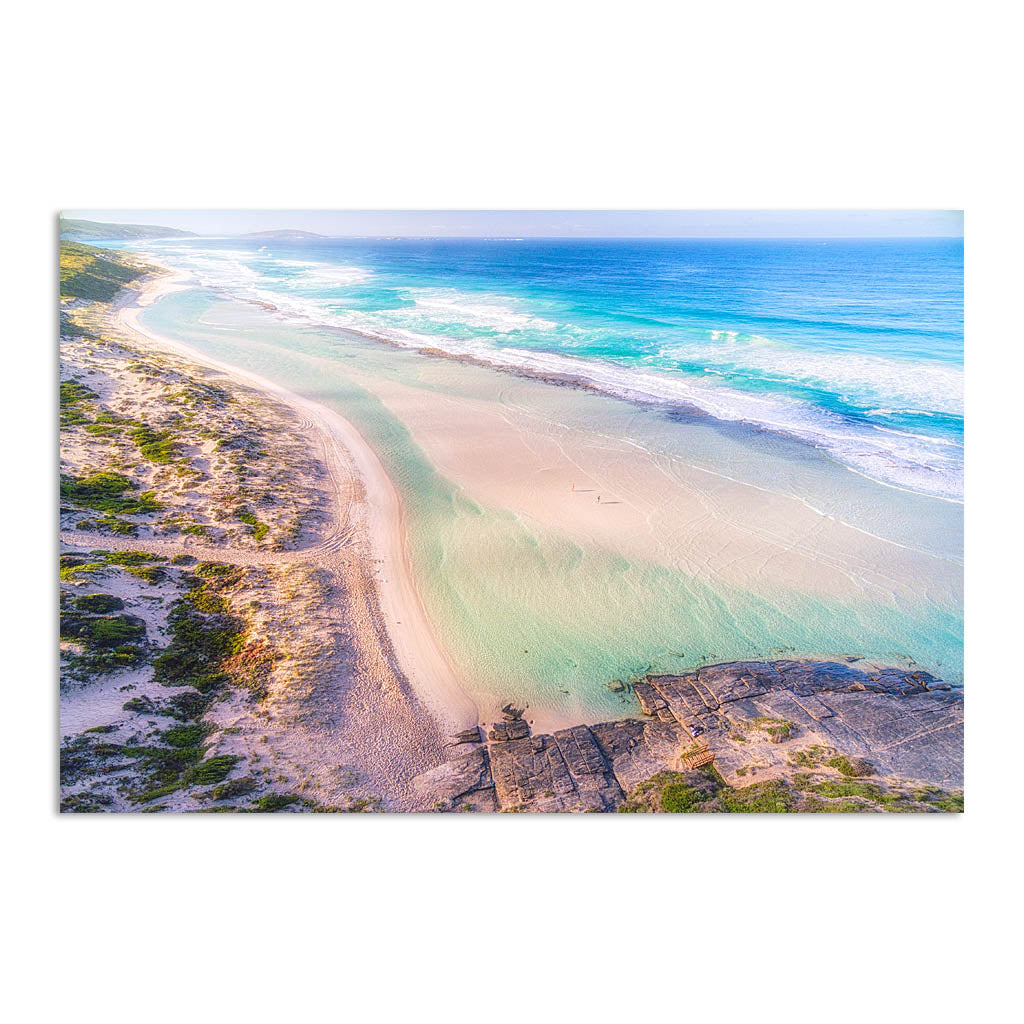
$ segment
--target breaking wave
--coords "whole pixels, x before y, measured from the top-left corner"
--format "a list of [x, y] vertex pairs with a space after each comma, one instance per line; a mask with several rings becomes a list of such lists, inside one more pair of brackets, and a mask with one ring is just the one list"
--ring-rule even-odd
[[[698, 411], [726, 422], [742, 423], [801, 439], [857, 471], [884, 483], [959, 501], [963, 493], [963, 449], [956, 437], [904, 430], [896, 420], [904, 416], [957, 418], [963, 415], [963, 370], [958, 365], [791, 345], [731, 330], [709, 329], [697, 340], [661, 344], [639, 357], [602, 352], [600, 358], [586, 352], [602, 334], [599, 327], [584, 328], [536, 314], [523, 299], [501, 294], [406, 284], [384, 288], [379, 301], [363, 309], [354, 297], [358, 290], [376, 286], [376, 275], [365, 267], [274, 257], [268, 246], [258, 252], [205, 249], [164, 242], [151, 254], [192, 272], [198, 284], [275, 311], [279, 316], [302, 324], [346, 329], [409, 349], [441, 351], [506, 370], [574, 382], [628, 400]], [[855, 414], [811, 400], [805, 393], [816, 389], [853, 408]]]

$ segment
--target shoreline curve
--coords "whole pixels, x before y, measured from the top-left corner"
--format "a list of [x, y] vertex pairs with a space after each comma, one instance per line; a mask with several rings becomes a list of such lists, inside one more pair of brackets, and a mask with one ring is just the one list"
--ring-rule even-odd
[[151, 261], [170, 273], [148, 281], [115, 309], [117, 321], [148, 344], [223, 373], [239, 383], [257, 389], [313, 421], [340, 461], [349, 465], [362, 485], [366, 515], [365, 529], [372, 553], [382, 564], [375, 578], [378, 603], [399, 667], [422, 702], [443, 730], [454, 734], [478, 724], [480, 709], [463, 687], [448, 656], [434, 634], [417, 587], [409, 558], [403, 501], [373, 449], [352, 424], [340, 414], [252, 372], [212, 358], [189, 345], [158, 334], [141, 324], [138, 318], [143, 309], [165, 295], [187, 288], [191, 275]]

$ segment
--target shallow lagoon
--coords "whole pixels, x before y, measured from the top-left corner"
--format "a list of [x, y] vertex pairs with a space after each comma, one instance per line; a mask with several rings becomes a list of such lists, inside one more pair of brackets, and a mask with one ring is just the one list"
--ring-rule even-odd
[[[405, 502], [410, 556], [428, 615], [470, 692], [484, 704], [520, 701], [543, 713], [592, 722], [624, 712], [629, 705], [606, 684], [650, 670], [679, 670], [707, 661], [786, 655], [859, 655], [901, 665], [910, 660], [954, 683], [962, 680], [962, 505], [870, 481], [805, 444], [781, 436], [418, 354], [335, 329], [284, 324], [270, 313], [201, 288], [168, 295], [141, 314], [147, 328], [191, 345], [214, 358], [249, 369], [337, 410], [355, 425], [379, 455]], [[716, 550], [714, 564], [699, 557], [698, 521], [671, 503], [696, 480], [713, 527], [765, 539], [781, 502], [821, 522], [823, 555], [810, 551], [808, 564], [821, 566], [815, 577]], [[622, 533], [592, 527], [595, 511], [559, 479], [557, 494], [588, 505], [578, 523], [548, 511], [555, 488], [542, 474], [563, 472], [539, 447], [535, 466], [488, 447], [490, 435], [473, 431], [492, 414], [530, 440], [568, 451], [574, 465], [608, 464], [623, 493], [608, 499], [607, 515], [632, 515]], [[461, 408], [466, 410], [466, 428], [437, 433]], [[817, 528], [800, 533], [800, 544], [814, 546]]]

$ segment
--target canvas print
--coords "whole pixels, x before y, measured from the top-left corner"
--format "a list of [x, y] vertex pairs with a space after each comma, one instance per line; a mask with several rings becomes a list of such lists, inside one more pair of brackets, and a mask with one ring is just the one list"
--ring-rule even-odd
[[957, 211], [415, 211], [67, 210], [59, 220], [60, 474], [60, 807], [63, 812], [622, 813], [943, 813], [963, 811], [963, 216]]

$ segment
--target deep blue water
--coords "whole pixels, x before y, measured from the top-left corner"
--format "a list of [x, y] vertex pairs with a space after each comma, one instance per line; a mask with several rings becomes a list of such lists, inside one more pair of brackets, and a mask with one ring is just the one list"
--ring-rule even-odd
[[227, 238], [133, 243], [133, 247], [195, 273], [200, 282], [238, 298], [260, 301], [299, 321], [347, 327], [411, 347], [441, 348], [503, 365], [574, 374], [603, 389], [635, 399], [695, 407], [723, 420], [742, 421], [802, 438], [857, 471], [890, 484], [947, 497], [962, 497], [963, 453], [963, 248], [961, 240], [667, 240], [355, 239], [287, 241]]

